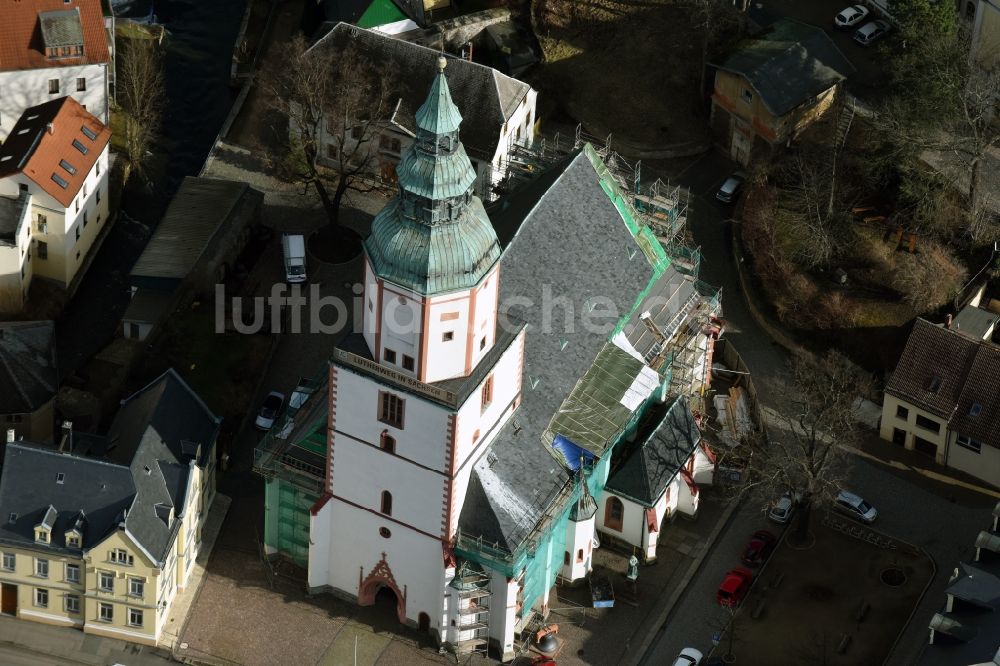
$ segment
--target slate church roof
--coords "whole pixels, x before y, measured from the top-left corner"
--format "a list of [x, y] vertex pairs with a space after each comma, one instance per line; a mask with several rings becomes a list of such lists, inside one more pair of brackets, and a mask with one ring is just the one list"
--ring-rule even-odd
[[645, 506], [653, 507], [666, 486], [683, 467], [700, 442], [701, 437], [699, 428], [685, 398], [679, 396], [673, 402], [661, 421], [650, 435], [629, 451], [623, 450], [624, 460], [617, 469], [612, 472], [605, 487], [609, 491], [636, 501]]
[[[598, 171], [600, 159], [589, 146], [558, 166], [559, 174], [543, 176], [550, 185], [544, 189], [528, 187], [513, 193], [506, 206], [500, 204], [492, 215], [495, 227], [517, 228], [501, 259], [500, 303], [514, 303], [516, 298], [528, 299], [532, 304], [511, 306], [509, 313], [527, 323], [522, 403], [494, 441], [488, 454], [476, 462], [459, 521], [462, 536], [477, 537], [512, 553], [553, 502], [569, 477], [561, 458], [557, 459], [544, 444], [546, 429], [564, 401], [604, 347], [615, 323], [635, 308], [638, 294], [655, 278], [656, 268], [602, 186]], [[600, 301], [602, 310], [615, 310], [614, 315], [592, 318], [605, 327], [584, 326], [584, 318], [592, 316], [591, 304]], [[556, 314], [546, 326], [546, 305], [558, 296], [572, 310], [564, 323], [562, 306], [548, 312]]]

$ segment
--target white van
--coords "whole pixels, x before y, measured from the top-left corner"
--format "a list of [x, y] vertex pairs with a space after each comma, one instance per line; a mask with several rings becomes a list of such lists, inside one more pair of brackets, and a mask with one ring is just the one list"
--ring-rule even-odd
[[290, 284], [299, 283], [303, 283], [307, 280], [306, 271], [306, 261], [304, 236], [300, 235], [283, 234], [282, 239], [282, 243], [286, 281]]

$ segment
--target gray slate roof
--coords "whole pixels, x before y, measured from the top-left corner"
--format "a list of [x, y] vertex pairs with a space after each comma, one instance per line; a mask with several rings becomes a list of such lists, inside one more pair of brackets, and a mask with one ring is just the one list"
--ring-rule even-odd
[[84, 42], [82, 26], [79, 9], [75, 8], [67, 10], [50, 11], [38, 13], [43, 40], [46, 48], [78, 45], [83, 46]]
[[[444, 54], [448, 59], [448, 83], [453, 97], [464, 117], [460, 137], [466, 149], [479, 158], [484, 153], [491, 159], [497, 148], [502, 128], [531, 89], [528, 84], [506, 76], [489, 67]], [[401, 40], [385, 34], [360, 28], [340, 22], [328, 33], [317, 41], [314, 51], [329, 47], [339, 53], [352, 44], [361, 56], [394, 73], [399, 96], [403, 105], [413, 111], [398, 114], [400, 118], [412, 118], [424, 100], [437, 72], [436, 60], [441, 55], [439, 51]]]
[[685, 397], [678, 397], [672, 404], [655, 430], [632, 450], [622, 450], [622, 460], [613, 462], [613, 470], [606, 485], [608, 491], [637, 501], [647, 507], [653, 506], [668, 484], [686, 463], [700, 442], [701, 434]]
[[[463, 536], [478, 537], [509, 552], [515, 551], [569, 479], [566, 469], [543, 444], [543, 434], [563, 400], [589, 368], [609, 337], [610, 328], [635, 305], [636, 295], [647, 286], [654, 273], [634, 238], [599, 182], [596, 170], [584, 151], [560, 166], [560, 175], [542, 193], [531, 187], [512, 193], [509, 207], [497, 206], [494, 225], [519, 227], [501, 258], [500, 311], [516, 297], [529, 298], [532, 304], [509, 307], [510, 313], [527, 323], [522, 404], [491, 445], [490, 453], [476, 462], [459, 521]], [[611, 324], [603, 330], [587, 330], [582, 323], [589, 299], [601, 296], [618, 311], [614, 317], [594, 318], [595, 322]], [[543, 302], [564, 297], [574, 312], [564, 327], [560, 308], [554, 308], [555, 318], [546, 328]], [[533, 202], [516, 201], [523, 196], [533, 197]], [[519, 219], [507, 220], [506, 215], [517, 215]]]
[[[83, 539], [84, 550], [93, 547], [117, 527], [125, 511], [132, 506], [136, 491], [130, 470], [126, 467], [90, 458], [65, 454], [23, 442], [7, 444], [0, 475], [0, 543], [34, 544], [34, 528], [43, 518], [51, 505], [57, 513], [52, 530], [52, 542], [47, 548], [65, 551], [64, 532], [72, 527], [81, 510], [86, 517]], [[57, 474], [64, 474], [62, 483], [57, 482]], [[16, 514], [16, 521], [10, 522], [11, 514]]]
[[[112, 462], [50, 450], [19, 442], [7, 445], [0, 474], [0, 521], [0, 543], [5, 539], [24, 544], [34, 542], [34, 526], [43, 521], [54, 521], [52, 544], [38, 547], [64, 550], [63, 533], [78, 519], [82, 511], [86, 521], [83, 549], [91, 548], [121, 525], [153, 561], [162, 563], [181, 523], [174, 518], [182, 517], [189, 508], [184, 503], [193, 465], [207, 465], [220, 422], [172, 369], [125, 401], [111, 425], [109, 455], [120, 462]], [[196, 461], [192, 442], [202, 443], [201, 454]], [[23, 518], [11, 523], [8, 518], [12, 512]], [[64, 474], [60, 483], [57, 474]]]
[[963, 308], [954, 318], [952, 326], [955, 330], [981, 340], [1000, 319], [1000, 315], [987, 310], [970, 304]]
[[769, 110], [777, 116], [781, 116], [845, 79], [856, 70], [821, 28], [785, 19], [775, 22], [770, 30], [762, 36], [746, 41], [721, 64], [714, 64], [718, 69], [740, 75], [746, 78]]
[[192, 457], [185, 449], [188, 442], [202, 445], [197, 465], [207, 465], [221, 422], [194, 391], [171, 368], [150, 384], [124, 400], [110, 427], [108, 435], [114, 444], [108, 454], [111, 459], [126, 464], [133, 461], [141, 447], [148, 447], [144, 454], [151, 460], [162, 460], [186, 466]]
[[184, 279], [195, 266], [216, 233], [222, 228], [244, 198], [262, 201], [263, 195], [246, 184], [227, 180], [188, 176], [184, 179], [152, 237], [130, 272], [133, 277]]
[[0, 323], [0, 387], [0, 414], [20, 414], [33, 412], [52, 398], [58, 388], [55, 341], [55, 326], [53, 321], [36, 321], [32, 322], [12, 322]]

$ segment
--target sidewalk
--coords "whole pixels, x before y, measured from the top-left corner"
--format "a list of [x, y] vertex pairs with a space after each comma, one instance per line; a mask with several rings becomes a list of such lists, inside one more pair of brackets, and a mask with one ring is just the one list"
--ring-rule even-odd
[[560, 586], [550, 600], [551, 611], [547, 624], [559, 623], [560, 650], [555, 657], [560, 666], [590, 664], [637, 664], [648, 650], [729, 519], [736, 505], [724, 503], [724, 497], [710, 489], [705, 489], [697, 518], [693, 520], [678, 516], [662, 530], [659, 538], [656, 561], [649, 565], [640, 565], [638, 580], [638, 605], [634, 606], [625, 601], [625, 575], [628, 555], [605, 546], [594, 552], [594, 565], [608, 572], [616, 592], [615, 606], [611, 609], [595, 609], [589, 606], [589, 588], [585, 585], [568, 588]]
[[198, 553], [194, 567], [185, 590], [177, 596], [171, 606], [170, 612], [160, 640], [162, 646], [177, 654], [178, 647], [184, 647], [179, 642], [191, 608], [199, 595], [206, 572], [206, 568], [232, 501], [230, 497], [217, 492], [202, 529], [202, 547]]

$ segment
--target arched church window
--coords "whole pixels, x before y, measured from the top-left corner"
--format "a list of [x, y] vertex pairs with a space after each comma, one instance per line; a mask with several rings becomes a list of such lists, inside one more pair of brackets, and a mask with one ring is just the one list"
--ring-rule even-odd
[[624, 511], [624, 505], [618, 498], [611, 496], [606, 503], [605, 520], [605, 527], [618, 531], [622, 531]]
[[382, 491], [381, 498], [381, 512], [388, 516], [392, 516], [392, 494], [388, 491]]

